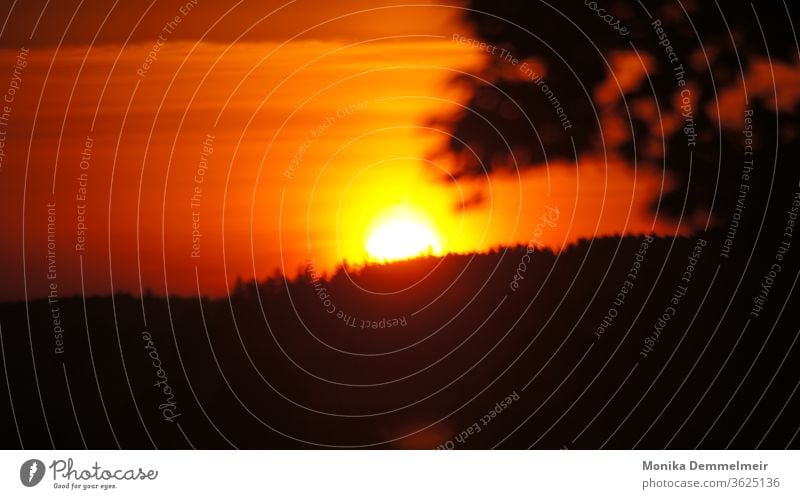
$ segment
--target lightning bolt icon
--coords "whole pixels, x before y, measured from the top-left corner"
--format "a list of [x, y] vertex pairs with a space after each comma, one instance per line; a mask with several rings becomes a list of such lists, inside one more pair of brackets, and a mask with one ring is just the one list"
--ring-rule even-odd
[[29, 483], [31, 483], [34, 476], [38, 470], [38, 464], [34, 461], [31, 465], [29, 471]]

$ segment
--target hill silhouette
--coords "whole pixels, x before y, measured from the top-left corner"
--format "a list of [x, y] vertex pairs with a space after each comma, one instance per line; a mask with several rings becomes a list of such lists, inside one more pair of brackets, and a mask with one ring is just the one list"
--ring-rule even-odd
[[750, 260], [744, 236], [731, 259], [719, 259], [722, 234], [713, 232], [690, 238], [611, 237], [582, 242], [559, 253], [537, 248], [501, 248], [487, 254], [451, 255], [340, 270], [327, 277], [312, 271], [291, 280], [278, 275], [260, 282], [238, 282], [228, 298], [135, 296], [73, 297], [60, 301], [64, 353], [56, 353], [51, 306], [46, 300], [0, 304], [4, 366], [12, 403], [1, 409], [3, 445], [12, 448], [230, 448], [382, 447], [395, 448], [686, 448], [780, 448], [796, 445], [796, 372], [798, 317], [787, 305], [797, 277], [796, 259], [785, 261], [758, 319], [750, 315], [775, 249], [773, 244], [760, 244]]

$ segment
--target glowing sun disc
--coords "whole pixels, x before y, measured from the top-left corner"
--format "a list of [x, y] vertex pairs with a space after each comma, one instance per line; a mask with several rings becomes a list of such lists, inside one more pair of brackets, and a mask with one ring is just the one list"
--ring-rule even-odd
[[371, 259], [379, 261], [390, 261], [407, 259], [427, 254], [433, 254], [437, 255], [441, 253], [441, 244], [435, 230], [428, 224], [423, 221], [410, 218], [392, 218], [378, 224], [368, 237], [366, 245], [366, 251]]

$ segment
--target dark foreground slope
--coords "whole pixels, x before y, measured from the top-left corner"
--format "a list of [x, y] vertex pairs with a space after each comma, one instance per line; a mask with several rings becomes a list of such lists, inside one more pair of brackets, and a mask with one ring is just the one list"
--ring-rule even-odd
[[[281, 279], [239, 285], [229, 299], [107, 297], [62, 299], [63, 353], [56, 353], [51, 306], [45, 301], [0, 305], [4, 381], [0, 418], [3, 447], [112, 448], [288, 448], [317, 446], [562, 448], [773, 447], [797, 446], [797, 337], [800, 320], [791, 297], [797, 275], [796, 261], [787, 257], [769, 288], [764, 288], [780, 239], [763, 243], [755, 254], [743, 239], [728, 260], [720, 258], [721, 238], [709, 235], [688, 239], [657, 239], [645, 247], [646, 237], [598, 239], [557, 254], [536, 250], [528, 261], [525, 247], [488, 254], [429, 258], [339, 273], [329, 279], [309, 275], [287, 283]], [[769, 293], [763, 310], [754, 312], [754, 297]]]

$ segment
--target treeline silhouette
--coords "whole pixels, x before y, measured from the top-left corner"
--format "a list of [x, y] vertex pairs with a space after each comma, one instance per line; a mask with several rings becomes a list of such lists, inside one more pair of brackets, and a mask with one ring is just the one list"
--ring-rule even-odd
[[[546, 448], [777, 447], [796, 446], [798, 372], [796, 343], [799, 319], [789, 300], [797, 275], [796, 259], [788, 259], [773, 284], [764, 310], [757, 320], [749, 315], [774, 256], [776, 234], [765, 235], [758, 246], [743, 232], [728, 260], [719, 259], [722, 230], [687, 238], [653, 238], [621, 303], [619, 297], [646, 236], [613, 237], [582, 241], [557, 254], [547, 249], [501, 248], [486, 254], [452, 255], [346, 269], [325, 277], [312, 273], [289, 280], [281, 276], [237, 284], [228, 298], [133, 296], [66, 298], [59, 303], [64, 334], [64, 354], [55, 354], [51, 305], [46, 300], [0, 304], [3, 362], [10, 402], [0, 409], [3, 446], [33, 448], [303, 448], [315, 446], [368, 446], [398, 448], [487, 448]], [[688, 287], [645, 359], [640, 352], [681, 285]], [[705, 242], [688, 284], [681, 280], [701, 237]], [[514, 392], [520, 398], [488, 417], [498, 403]], [[477, 424], [481, 431], [461, 433]], [[517, 274], [517, 291], [509, 286]]]

